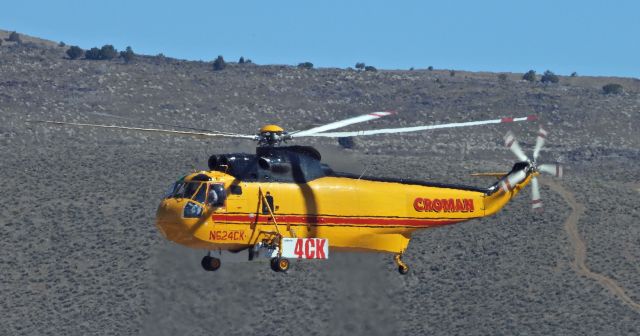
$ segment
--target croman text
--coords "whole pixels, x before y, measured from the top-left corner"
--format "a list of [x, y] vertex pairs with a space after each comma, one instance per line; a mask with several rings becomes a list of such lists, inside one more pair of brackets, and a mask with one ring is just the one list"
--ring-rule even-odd
[[419, 212], [474, 212], [474, 204], [473, 199], [438, 199], [420, 198], [416, 198], [413, 203], [414, 209]]

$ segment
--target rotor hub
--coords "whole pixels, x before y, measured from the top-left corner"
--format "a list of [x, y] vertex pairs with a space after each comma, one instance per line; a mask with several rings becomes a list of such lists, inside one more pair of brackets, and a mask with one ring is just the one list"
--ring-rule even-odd
[[258, 142], [258, 146], [268, 147], [272, 147], [278, 145], [284, 141], [291, 139], [291, 137], [282, 127], [273, 124], [269, 124], [262, 127], [259, 131], [257, 138]]
[[260, 128], [259, 132], [260, 134], [265, 133], [283, 133], [284, 131], [285, 130], [281, 127], [277, 125], [273, 124], [269, 124]]

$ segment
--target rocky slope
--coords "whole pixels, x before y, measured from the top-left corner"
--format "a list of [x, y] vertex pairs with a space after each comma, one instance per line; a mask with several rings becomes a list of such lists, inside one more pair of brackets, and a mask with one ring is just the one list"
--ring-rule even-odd
[[[68, 335], [333, 334], [497, 334], [632, 335], [640, 333], [640, 310], [574, 264], [579, 252], [565, 222], [575, 213], [563, 194], [543, 185], [546, 212], [536, 215], [529, 212], [527, 191], [495, 217], [419, 233], [413, 239], [406, 257], [413, 271], [403, 278], [394, 271], [390, 256], [379, 254], [334, 254], [329, 262], [296, 263], [288, 275], [272, 273], [265, 264], [227, 264], [217, 273], [204, 273], [198, 264], [202, 254], [164, 241], [153, 226], [155, 209], [166, 185], [188, 170], [205, 168], [208, 154], [251, 149], [252, 144], [225, 140], [215, 141], [93, 129], [77, 129], [24, 123], [31, 118], [155, 127], [175, 125], [251, 134], [264, 123], [278, 123], [292, 131], [376, 110], [397, 110], [399, 115], [360, 125], [351, 129], [392, 127], [537, 114], [551, 135], [542, 159], [563, 161], [568, 177], [558, 184], [586, 209], [577, 219], [577, 232], [586, 247], [586, 268], [615, 282], [635, 304], [640, 302], [640, 214], [635, 206], [638, 195], [640, 81], [627, 78], [561, 77], [559, 85], [519, 81], [520, 73], [499, 81], [497, 74], [419, 70], [364, 72], [342, 69], [301, 70], [296, 67], [230, 64], [224, 71], [213, 71], [211, 62], [190, 62], [161, 57], [139, 57], [130, 63], [65, 59], [65, 46], [26, 37], [21, 45], [4, 41], [0, 48], [0, 164], [3, 187], [0, 205], [0, 293], [0, 335]], [[321, 147], [327, 160], [343, 169], [373, 174], [485, 185], [492, 181], [468, 177], [471, 172], [509, 169], [515, 159], [502, 146], [502, 135], [509, 129], [519, 134], [524, 147], [531, 148], [538, 125], [526, 123], [357, 139], [355, 150], [339, 149], [332, 140], [303, 141]], [[602, 95], [601, 86], [610, 82], [623, 84], [624, 95]]]

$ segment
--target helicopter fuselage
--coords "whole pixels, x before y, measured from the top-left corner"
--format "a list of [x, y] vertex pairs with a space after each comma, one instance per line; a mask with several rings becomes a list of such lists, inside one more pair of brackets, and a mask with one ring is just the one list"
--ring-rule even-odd
[[337, 173], [320, 163], [319, 154], [309, 147], [292, 146], [259, 149], [256, 154], [228, 154], [211, 157], [210, 170], [193, 173], [178, 181], [159, 206], [157, 214], [157, 226], [167, 239], [192, 248], [237, 251], [271, 239], [276, 235], [283, 237], [328, 239], [331, 250], [388, 252], [400, 255], [407, 249], [413, 231], [453, 224], [490, 215], [498, 211], [521, 189], [529, 182], [531, 175], [514, 187], [510, 193], [495, 187], [483, 188], [398, 179], [389, 179]]

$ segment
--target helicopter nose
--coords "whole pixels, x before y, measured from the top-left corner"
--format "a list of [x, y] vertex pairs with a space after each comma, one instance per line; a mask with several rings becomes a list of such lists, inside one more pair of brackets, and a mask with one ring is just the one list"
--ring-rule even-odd
[[173, 198], [171, 199], [163, 199], [159, 206], [156, 215], [156, 225], [158, 229], [165, 238], [174, 242], [183, 244], [191, 238], [191, 235], [189, 231], [190, 226], [187, 223], [182, 216], [182, 214], [185, 202], [182, 200]]

